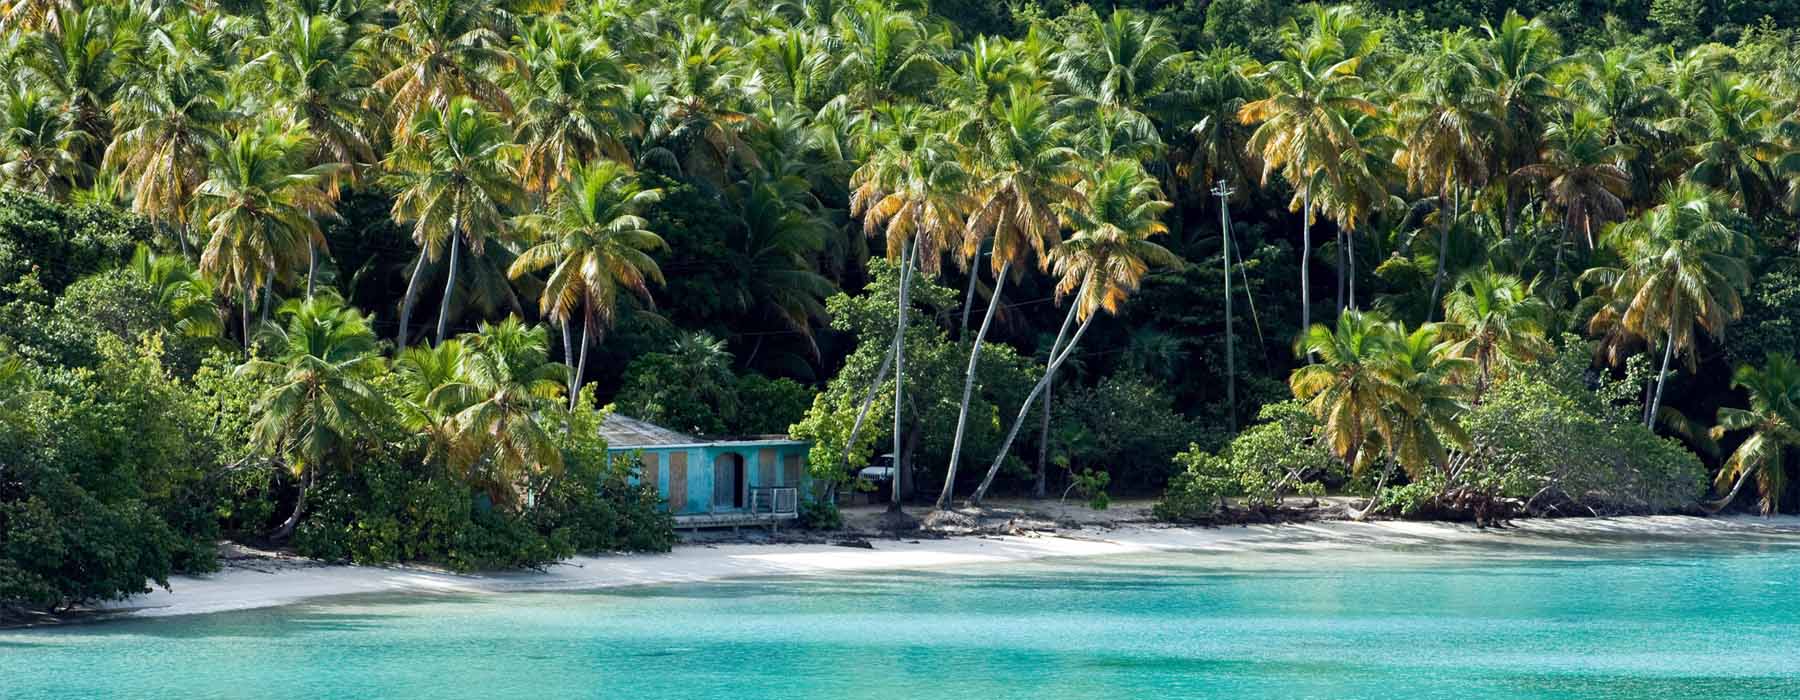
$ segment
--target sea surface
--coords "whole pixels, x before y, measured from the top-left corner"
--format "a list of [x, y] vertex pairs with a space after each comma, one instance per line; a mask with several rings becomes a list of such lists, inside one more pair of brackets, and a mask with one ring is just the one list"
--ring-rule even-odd
[[914, 572], [741, 580], [593, 592], [337, 598], [272, 609], [0, 631], [0, 698], [272, 698], [520, 698], [717, 699], [870, 698], [1439, 698], [1465, 700], [1496, 698], [1800, 698], [1800, 537], [1747, 531], [1739, 534], [1526, 538], [1462, 544], [1372, 543], [1345, 547], [1271, 546], [1242, 551], [1044, 561]]

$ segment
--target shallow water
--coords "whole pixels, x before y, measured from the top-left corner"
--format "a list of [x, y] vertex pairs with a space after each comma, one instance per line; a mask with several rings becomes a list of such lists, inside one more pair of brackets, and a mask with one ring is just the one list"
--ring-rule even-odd
[[0, 632], [0, 698], [732, 698], [1457, 698], [1800, 698], [1800, 541], [1752, 533], [1703, 541], [1679, 537], [1263, 548], [1254, 551], [1037, 562], [939, 571], [721, 582], [598, 592], [344, 598], [276, 609]]

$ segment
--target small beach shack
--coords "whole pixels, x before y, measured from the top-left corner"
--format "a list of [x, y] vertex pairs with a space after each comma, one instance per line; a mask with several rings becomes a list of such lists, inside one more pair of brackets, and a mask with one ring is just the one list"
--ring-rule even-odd
[[678, 528], [733, 527], [748, 525], [778, 526], [782, 521], [797, 519], [800, 500], [811, 496], [805, 458], [811, 444], [782, 435], [721, 439], [703, 439], [614, 412], [607, 416], [600, 429], [610, 455], [635, 455], [642, 463], [641, 481], [654, 484], [665, 500]]

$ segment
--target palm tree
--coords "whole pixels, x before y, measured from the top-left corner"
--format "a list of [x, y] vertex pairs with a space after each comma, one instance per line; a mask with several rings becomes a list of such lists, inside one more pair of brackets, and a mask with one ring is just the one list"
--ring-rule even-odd
[[1164, 105], [1159, 113], [1181, 115], [1174, 118], [1164, 116], [1164, 123], [1192, 123], [1187, 132], [1193, 142], [1184, 153], [1176, 170], [1185, 173], [1187, 182], [1204, 190], [1219, 180], [1237, 181], [1258, 169], [1257, 154], [1246, 147], [1253, 132], [1237, 118], [1244, 106], [1265, 97], [1261, 88], [1249, 75], [1256, 69], [1254, 63], [1240, 51], [1219, 49], [1187, 63], [1189, 84], [1188, 89], [1175, 91], [1174, 96], [1180, 103]]
[[1716, 440], [1731, 432], [1747, 430], [1751, 433], [1729, 456], [1715, 477], [1715, 488], [1724, 491], [1728, 483], [1733, 484], [1722, 498], [1706, 505], [1709, 510], [1718, 511], [1730, 505], [1747, 482], [1753, 479], [1757, 482], [1761, 513], [1767, 515], [1778, 511], [1788, 484], [1785, 455], [1788, 451], [1800, 446], [1800, 365], [1789, 355], [1770, 353], [1762, 370], [1749, 365], [1738, 366], [1730, 387], [1748, 391], [1749, 409], [1721, 407], [1717, 413], [1718, 424], [1711, 431], [1711, 437]]
[[275, 382], [254, 405], [257, 418], [250, 439], [257, 450], [285, 463], [298, 481], [298, 495], [293, 511], [270, 536], [278, 541], [289, 537], [305, 511], [308, 494], [320, 470], [329, 465], [340, 450], [366, 432], [384, 406], [369, 382], [383, 367], [374, 334], [364, 316], [329, 294], [310, 299], [288, 301], [279, 314], [287, 319], [285, 327], [270, 327], [268, 344], [274, 354], [271, 360], [251, 359], [237, 369], [239, 374], [266, 378]]
[[132, 209], [156, 222], [170, 225], [186, 250], [189, 204], [197, 187], [206, 179], [210, 154], [225, 149], [225, 126], [234, 116], [222, 102], [223, 80], [208, 68], [167, 64], [144, 72], [121, 93], [111, 110], [118, 129], [105, 154], [103, 166], [125, 178], [132, 196]]
[[900, 96], [921, 95], [935, 85], [944, 67], [933, 54], [942, 50], [942, 37], [933, 33], [930, 26], [908, 11], [900, 9], [885, 0], [854, 0], [840, 9], [831, 20], [839, 56], [830, 71], [830, 81], [862, 109], [869, 109]]
[[[742, 224], [728, 236], [727, 243], [737, 263], [735, 279], [719, 279], [719, 294], [732, 312], [771, 320], [786, 331], [799, 334], [811, 345], [813, 341], [813, 322], [827, 318], [824, 300], [836, 290], [832, 283], [816, 271], [817, 260], [833, 228], [799, 201], [809, 197], [806, 183], [795, 176], [776, 180], [747, 181], [733, 191]], [[757, 335], [757, 342], [744, 364], [753, 363], [767, 335]], [[819, 349], [813, 345], [810, 350], [816, 358]]]
[[1301, 284], [1302, 327], [1310, 327], [1310, 261], [1314, 187], [1321, 177], [1335, 184], [1341, 172], [1341, 154], [1359, 152], [1360, 146], [1355, 142], [1350, 122], [1352, 113], [1376, 114], [1376, 106], [1360, 95], [1361, 81], [1358, 71], [1364, 57], [1360, 46], [1349, 45], [1326, 29], [1351, 11], [1347, 6], [1317, 12], [1312, 33], [1303, 36], [1296, 25], [1290, 24], [1284, 32], [1283, 58], [1267, 66], [1260, 76], [1270, 96], [1244, 105], [1238, 116], [1241, 123], [1258, 125], [1247, 147], [1263, 161], [1262, 183], [1266, 185], [1270, 175], [1278, 171], [1297, 192], [1289, 207], [1302, 215]]
[[545, 195], [553, 184], [571, 175], [581, 164], [603, 156], [626, 163], [632, 159], [620, 136], [640, 128], [626, 105], [626, 84], [630, 81], [617, 53], [580, 30], [560, 22], [544, 21], [533, 25], [523, 38], [521, 65], [515, 84], [520, 103], [519, 139], [524, 145], [519, 172], [532, 192]]
[[303, 156], [312, 147], [309, 138], [297, 129], [266, 120], [258, 128], [242, 131], [228, 146], [212, 154], [210, 177], [194, 190], [194, 219], [210, 234], [201, 257], [199, 271], [214, 281], [221, 293], [241, 296], [244, 343], [247, 350], [252, 336], [249, 320], [253, 292], [261, 286], [266, 297], [276, 279], [305, 259], [309, 267], [308, 292], [310, 296], [313, 252], [325, 242], [315, 217], [332, 214], [336, 192], [331, 179], [337, 170], [335, 165], [304, 167]]
[[[1322, 436], [1331, 452], [1359, 472], [1380, 455], [1379, 451], [1363, 449], [1370, 439], [1380, 440], [1379, 444], [1394, 444], [1396, 416], [1417, 413], [1417, 399], [1404, 391], [1396, 349], [1407, 335], [1400, 326], [1376, 312], [1343, 311], [1334, 330], [1321, 324], [1312, 326], [1301, 339], [1296, 350], [1317, 360], [1294, 371], [1288, 380], [1291, 391], [1321, 423]], [[1389, 411], [1389, 406], [1400, 406], [1400, 412]]]
[[1452, 346], [1441, 342], [1442, 326], [1428, 323], [1401, 337], [1392, 346], [1395, 381], [1409, 400], [1388, 404], [1392, 431], [1387, 449], [1393, 460], [1415, 480], [1423, 479], [1431, 469], [1443, 469], [1453, 448], [1467, 448], [1469, 439], [1458, 420], [1468, 412], [1469, 388], [1459, 381], [1473, 363], [1454, 354]]
[[[1033, 94], [1012, 88], [1005, 102], [995, 106], [998, 114], [982, 154], [981, 171], [989, 173], [977, 188], [983, 200], [968, 219], [962, 252], [967, 259], [978, 262], [983, 240], [991, 244], [990, 260], [995, 281], [984, 318], [972, 346], [945, 485], [936, 505], [946, 509], [951, 501], [982, 344], [991, 325], [1013, 265], [1035, 257], [1041, 269], [1049, 265], [1049, 251], [1061, 240], [1057, 208], [1082, 197], [1073, 186], [1080, 178], [1080, 157], [1067, 143], [1067, 128], [1064, 122], [1052, 120], [1047, 105]], [[978, 270], [971, 264], [970, 275], [979, 275]]]
[[[1069, 97], [1060, 107], [1073, 112], [1098, 111], [1122, 114], [1127, 121], [1149, 125], [1150, 121], [1145, 111], [1151, 101], [1166, 93], [1175, 84], [1182, 64], [1188, 56], [1178, 50], [1168, 26], [1161, 17], [1124, 9], [1115, 9], [1104, 20], [1095, 15], [1088, 25], [1069, 32], [1065, 45], [1059, 53], [1052, 76], [1068, 88]], [[1147, 139], [1154, 145], [1159, 140], [1154, 129], [1148, 129]]]
[[568, 382], [571, 411], [579, 394], [588, 348], [599, 341], [590, 338], [612, 326], [621, 292], [631, 292], [650, 305], [649, 282], [663, 283], [662, 271], [648, 253], [668, 247], [640, 214], [663, 196], [660, 189], [644, 188], [628, 167], [611, 160], [599, 160], [581, 169], [554, 191], [546, 213], [527, 217], [523, 225], [541, 240], [514, 260], [508, 275], [516, 278], [547, 267], [553, 267], [539, 300], [540, 312], [562, 325], [565, 342], [573, 336], [571, 323], [578, 315], [583, 325], [579, 352], [564, 355], [572, 366]]
[[416, 115], [431, 105], [445, 111], [455, 97], [466, 97], [509, 116], [513, 110], [511, 99], [486, 70], [507, 62], [504, 37], [495, 29], [497, 12], [487, 0], [400, 0], [393, 4], [397, 22], [382, 38], [399, 57], [399, 63], [372, 85], [392, 97], [390, 120], [396, 131], [396, 141], [405, 139], [409, 130], [420, 125]]
[[[1630, 147], [1607, 141], [1610, 125], [1603, 115], [1582, 106], [1569, 113], [1568, 120], [1551, 123], [1544, 135], [1545, 146], [1539, 162], [1516, 170], [1514, 176], [1546, 184], [1545, 196], [1548, 202], [1564, 210], [1563, 223], [1566, 232], [1582, 232], [1590, 251], [1594, 246], [1594, 224], [1618, 220], [1625, 215], [1624, 199], [1630, 189], [1630, 173], [1624, 166], [1631, 154]], [[1560, 280], [1563, 245], [1558, 244], [1552, 287]]]
[[148, 245], [138, 244], [127, 268], [154, 291], [158, 302], [172, 321], [168, 330], [182, 337], [217, 338], [223, 332], [224, 324], [220, 309], [214, 300], [216, 294], [214, 286], [195, 271], [184, 257], [157, 254]]
[[1515, 276], [1496, 272], [1490, 267], [1464, 274], [1443, 301], [1445, 323], [1439, 324], [1448, 354], [1475, 362], [1477, 372], [1477, 390], [1485, 389], [1497, 373], [1503, 375], [1549, 353], [1551, 348], [1545, 336], [1545, 326], [1552, 309], [1534, 293], [1535, 284], [1526, 282]]
[[420, 111], [411, 129], [411, 137], [389, 158], [390, 184], [398, 191], [392, 211], [395, 222], [412, 225], [412, 238], [421, 249], [402, 302], [396, 346], [405, 348], [410, 316], [426, 260], [436, 261], [448, 246], [447, 280], [438, 319], [436, 341], [441, 343], [447, 338], [449, 316], [458, 273], [460, 249], [466, 243], [474, 256], [482, 256], [488, 239], [503, 237], [508, 229], [507, 213], [522, 199], [522, 188], [511, 164], [513, 148], [506, 125], [472, 99], [458, 97], [441, 109], [434, 106]]
[[0, 23], [17, 28], [26, 32], [37, 31], [47, 28], [55, 28], [62, 12], [79, 7], [79, 3], [72, 0], [0, 0]]
[[566, 367], [548, 360], [547, 333], [542, 326], [527, 326], [512, 316], [498, 324], [481, 323], [478, 333], [464, 335], [456, 379], [433, 390], [426, 401], [449, 417], [447, 424], [451, 439], [448, 462], [486, 490], [496, 503], [518, 504], [519, 488], [532, 473], [557, 472], [563, 467], [562, 456], [546, 429], [564, 389], [559, 379], [567, 374]]
[[75, 184], [86, 180], [90, 167], [81, 160], [78, 149], [90, 137], [72, 126], [66, 119], [67, 113], [60, 113], [45, 93], [15, 85], [10, 94], [5, 95], [0, 114], [0, 180], [14, 187], [54, 198], [65, 197]]
[[1694, 101], [1695, 114], [1683, 120], [1693, 142], [1686, 152], [1691, 165], [1685, 176], [1687, 180], [1727, 193], [1751, 215], [1758, 215], [1774, 200], [1775, 187], [1769, 165], [1782, 151], [1772, 128], [1772, 104], [1757, 85], [1748, 81], [1714, 77], [1707, 90]]
[[1073, 296], [1069, 312], [1062, 325], [1062, 333], [1067, 333], [1074, 321], [1081, 321], [1067, 341], [1052, 344], [1062, 350], [1053, 354], [1043, 376], [1028, 395], [983, 480], [969, 500], [972, 505], [979, 505], [1008, 455], [1011, 445], [1036, 399], [1048, 387], [1056, 372], [1068, 359], [1099, 312], [1116, 315], [1153, 266], [1180, 266], [1181, 259], [1149, 238], [1168, 232], [1160, 216], [1173, 205], [1162, 198], [1156, 179], [1144, 172], [1141, 165], [1131, 161], [1112, 161], [1081, 186], [1081, 196], [1057, 205], [1064, 223], [1074, 233], [1052, 253], [1053, 272], [1058, 276], [1057, 297]]
[[1749, 238], [1730, 224], [1726, 205], [1716, 193], [1696, 185], [1686, 184], [1665, 187], [1662, 204], [1637, 218], [1611, 228], [1603, 239], [1626, 261], [1623, 268], [1594, 268], [1583, 275], [1583, 280], [1598, 287], [1596, 297], [1604, 302], [1589, 321], [1589, 331], [1604, 335], [1604, 349], [1615, 364], [1636, 344], [1663, 341], [1663, 357], [1653, 398], [1646, 408], [1645, 421], [1652, 425], [1659, 410], [1671, 360], [1678, 351], [1685, 355], [1691, 372], [1695, 362], [1699, 329], [1720, 340], [1727, 325], [1742, 315], [1741, 292], [1749, 287]]
[[785, 106], [816, 111], [831, 94], [827, 85], [833, 57], [829, 47], [831, 39], [824, 28], [796, 26], [776, 30], [757, 39], [753, 47], [758, 69], [765, 81], [764, 92], [770, 108]]
[[1428, 303], [1434, 313], [1445, 276], [1450, 233], [1458, 207], [1454, 201], [1462, 187], [1480, 187], [1489, 178], [1490, 144], [1500, 124], [1483, 106], [1492, 97], [1481, 85], [1468, 40], [1461, 34], [1447, 36], [1435, 52], [1423, 57], [1413, 71], [1419, 82], [1401, 98], [1400, 117], [1402, 148], [1396, 151], [1395, 160], [1405, 171], [1408, 183], [1414, 191], [1431, 193], [1437, 197], [1439, 233], [1437, 269]]
[[1645, 50], [1628, 47], [1618, 47], [1594, 55], [1581, 72], [1573, 75], [1565, 89], [1586, 108], [1596, 111], [1604, 117], [1609, 128], [1607, 141], [1629, 148], [1625, 167], [1631, 188], [1629, 201], [1645, 201], [1655, 194], [1654, 184], [1666, 178], [1658, 163], [1663, 153], [1680, 149], [1673, 142], [1673, 135], [1659, 127], [1672, 113], [1676, 101], [1661, 83], [1652, 63], [1652, 54]]
[[1393, 162], [1394, 154], [1401, 150], [1400, 142], [1388, 135], [1391, 130], [1387, 121], [1377, 116], [1356, 113], [1350, 121], [1351, 133], [1358, 146], [1357, 150], [1341, 154], [1336, 178], [1328, 177], [1323, 171], [1313, 174], [1316, 182], [1306, 187], [1316, 193], [1313, 205], [1336, 223], [1339, 265], [1346, 273], [1339, 275], [1339, 299], [1344, 301], [1347, 290], [1347, 307], [1357, 307], [1355, 289], [1355, 235], [1359, 227], [1366, 226], [1375, 215], [1398, 205], [1397, 198], [1390, 194], [1401, 180], [1401, 174]]
[[334, 16], [295, 13], [268, 39], [269, 49], [256, 60], [254, 75], [269, 89], [281, 115], [293, 122], [304, 122], [313, 137], [314, 152], [309, 155], [310, 164], [343, 163], [350, 176], [376, 161], [375, 144], [370, 136], [379, 119], [366, 105], [370, 100], [367, 70], [358, 60], [356, 46], [359, 39], [357, 28]]
[[[937, 121], [921, 107], [905, 105], [883, 109], [872, 123], [870, 136], [880, 144], [851, 178], [850, 215], [863, 217], [863, 229], [868, 236], [885, 235], [888, 258], [901, 266], [893, 356], [895, 382], [894, 415], [894, 455], [899, 459], [903, 449], [904, 336], [907, 325], [908, 293], [914, 268], [935, 276], [945, 251], [961, 247], [972, 199], [965, 188], [970, 180], [962, 167], [954, 143], [937, 131]], [[901, 491], [898, 472], [890, 508], [898, 511]], [[860, 432], [862, 411], [852, 433]], [[873, 383], [879, 385], [886, 377], [879, 373]]]
[[[1539, 18], [1528, 20], [1510, 9], [1499, 26], [1483, 24], [1486, 39], [1476, 43], [1473, 58], [1485, 89], [1492, 97], [1492, 115], [1499, 126], [1492, 147], [1494, 162], [1491, 171], [1504, 176], [1529, 165], [1541, 150], [1540, 143], [1547, 122], [1561, 102], [1551, 77], [1571, 59], [1560, 54], [1559, 37]], [[1508, 178], [1503, 181], [1503, 233], [1510, 235], [1518, 211], [1524, 203], [1518, 192], [1518, 182]]]
[[734, 165], [747, 169], [757, 166], [757, 155], [744, 140], [743, 130], [753, 119], [738, 109], [745, 96], [736, 64], [740, 60], [737, 47], [722, 37], [716, 23], [689, 18], [682, 26], [666, 71], [657, 75], [664, 93], [655, 97], [656, 112], [650, 117], [645, 142], [648, 146], [639, 153], [639, 162], [660, 164], [686, 176], [719, 186], [729, 181], [729, 172]]
[[126, 85], [126, 77], [132, 74], [125, 69], [142, 47], [145, 20], [143, 15], [121, 6], [98, 4], [79, 10], [65, 8], [57, 10], [56, 19], [43, 31], [24, 35], [18, 48], [18, 72], [54, 95], [71, 128], [90, 137], [78, 151], [84, 162], [93, 162], [112, 139], [112, 120], [107, 112]]

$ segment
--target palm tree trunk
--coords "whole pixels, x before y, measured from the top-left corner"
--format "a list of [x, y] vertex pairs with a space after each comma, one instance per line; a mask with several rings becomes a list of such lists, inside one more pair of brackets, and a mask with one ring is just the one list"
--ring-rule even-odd
[[306, 472], [306, 476], [300, 485], [293, 511], [270, 535], [270, 539], [278, 542], [285, 541], [290, 538], [303, 514], [307, 504], [309, 492], [315, 480], [315, 470], [308, 468]]
[[251, 310], [251, 299], [248, 280], [240, 280], [241, 300], [241, 321], [243, 333], [243, 346], [247, 356], [251, 345], [252, 328], [250, 320]]
[[1355, 284], [1356, 280], [1356, 262], [1353, 231], [1345, 233], [1344, 237], [1346, 248], [1346, 253], [1348, 270], [1347, 274], [1348, 304], [1349, 308], [1353, 310], [1357, 309], [1356, 292]]
[[1033, 499], [1042, 499], [1047, 497], [1047, 460], [1050, 436], [1050, 427], [1053, 404], [1052, 398], [1053, 390], [1053, 380], [1045, 385], [1043, 404], [1043, 409], [1041, 413], [1040, 434], [1032, 494]]
[[[1032, 494], [1034, 498], [1041, 499], [1047, 497], [1047, 463], [1053, 407], [1054, 376], [1044, 386], [1036, 469]], [[1046, 365], [1055, 358], [1062, 348], [1072, 327], [1075, 313], [1073, 304], [1063, 323], [1046, 359]]]
[[561, 324], [562, 343], [564, 351], [564, 360], [568, 370], [566, 384], [572, 395], [576, 381], [576, 359], [574, 351], [574, 333], [568, 318], [564, 318]]
[[1340, 226], [1335, 232], [1335, 246], [1336, 290], [1335, 309], [1340, 312], [1345, 308], [1345, 289], [1346, 285], [1345, 268], [1345, 247], [1344, 243], [1345, 237], [1342, 229]]
[[317, 252], [316, 245], [309, 239], [308, 246], [308, 268], [306, 288], [306, 299], [310, 300], [314, 297], [317, 260]]
[[272, 285], [274, 275], [271, 269], [269, 275], [265, 280], [263, 291], [263, 297], [261, 307], [261, 322], [265, 324], [269, 321], [270, 313], [273, 302]]
[[436, 343], [441, 345], [445, 339], [447, 330], [449, 311], [451, 305], [456, 279], [460, 245], [460, 236], [453, 231], [451, 237], [451, 244], [447, 280], [440, 308], [436, 337]]
[[1701, 508], [1710, 513], [1716, 513], [1729, 506], [1736, 498], [1742, 489], [1750, 479], [1758, 470], [1750, 468], [1748, 464], [1740, 466], [1741, 472], [1731, 491], [1719, 500], [1701, 503]]
[[[1010, 266], [1010, 261], [1003, 264], [996, 277], [996, 283], [981, 325], [974, 340], [965, 377], [965, 381], [953, 443], [944, 485], [935, 505], [939, 509], [948, 508], [952, 499], [969, 410], [982, 345], [1000, 303], [1002, 292]], [[971, 273], [972, 280], [975, 272], [973, 267]], [[965, 316], [968, 308], [965, 304]]]
[[1374, 512], [1379, 502], [1382, 490], [1395, 469], [1390, 463], [1385, 469], [1381, 478], [1376, 485], [1368, 503], [1360, 510], [1352, 510], [1351, 514], [1354, 521], [1361, 522]]
[[410, 315], [419, 293], [419, 284], [423, 269], [427, 259], [426, 249], [422, 248], [417, 259], [404, 296], [400, 310], [398, 329], [396, 333], [396, 351], [405, 349], [408, 335]]
[[1303, 200], [1303, 243], [1301, 251], [1300, 272], [1300, 277], [1302, 300], [1302, 317], [1301, 334], [1305, 333], [1311, 328], [1310, 317], [1310, 289], [1309, 272], [1311, 247], [1310, 224], [1310, 187], [1305, 187], [1302, 192]]
[[589, 354], [590, 342], [590, 334], [593, 324], [592, 318], [584, 315], [583, 328], [577, 352], [579, 358], [573, 375], [574, 379], [570, 389], [570, 411], [576, 407], [580, 389], [584, 378], [586, 361]]
[[[957, 331], [959, 339], [966, 335], [969, 327], [970, 317], [975, 295], [979, 273], [979, 255], [977, 255], [975, 264], [971, 264], [970, 268], [961, 320]], [[998, 283], [994, 294], [998, 295]], [[990, 300], [990, 311], [993, 304]]]
[[890, 462], [892, 471], [890, 475], [890, 512], [900, 512], [902, 504], [900, 458], [904, 447], [903, 399], [905, 372], [905, 333], [907, 326], [907, 309], [909, 301], [909, 290], [913, 269], [919, 246], [917, 241], [912, 241], [910, 253], [904, 256], [897, 299], [896, 333], [894, 350], [895, 366], [895, 386], [893, 417], [893, 458]]
[[1665, 351], [1657, 381], [1655, 393], [1646, 416], [1646, 426], [1654, 430], [1656, 415], [1660, 407], [1675, 344], [1674, 327], [1672, 322], [1667, 335]]
[[892, 346], [884, 355], [884, 359], [877, 373], [866, 394], [845, 444], [841, 461], [847, 469], [850, 453], [865, 424], [867, 416], [872, 407], [880, 386], [885, 380], [892, 368], [895, 359]]
[[970, 506], [979, 506], [986, 494], [1010, 450], [1012, 444], [1037, 397], [1047, 388], [1056, 371], [1067, 359], [1093, 321], [1094, 316], [1090, 315], [1087, 319], [1083, 320], [1065, 348], [1055, 357], [1047, 368], [1044, 376], [1035, 386], [1023, 404], [997, 454], [983, 480], [969, 500]]
[[1437, 317], [1439, 296], [1446, 273], [1446, 266], [1448, 239], [1453, 216], [1445, 216], [1451, 213], [1442, 206], [1444, 194], [1440, 192], [1440, 231], [1439, 244], [1436, 256], [1437, 263], [1432, 290], [1428, 302], [1427, 322], [1431, 322]]

